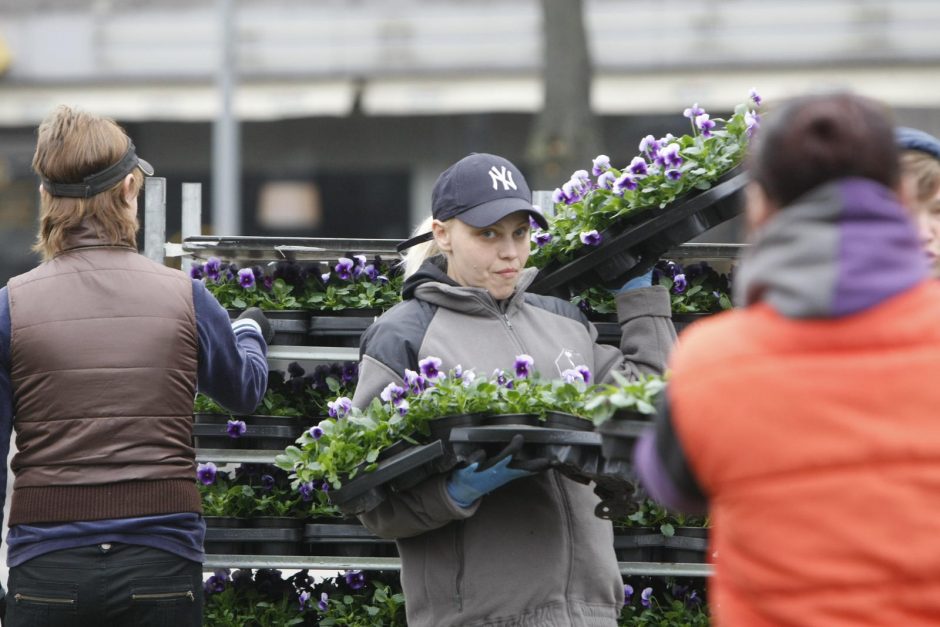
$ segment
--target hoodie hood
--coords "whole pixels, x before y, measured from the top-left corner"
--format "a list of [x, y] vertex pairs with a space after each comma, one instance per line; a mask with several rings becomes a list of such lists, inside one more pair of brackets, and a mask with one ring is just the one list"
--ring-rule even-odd
[[889, 189], [871, 180], [860, 178], [846, 178], [816, 188], [776, 214], [754, 237], [752, 248], [743, 259], [732, 284], [736, 305], [744, 306], [763, 301], [783, 316], [791, 318], [835, 318], [860, 312], [909, 289], [927, 277], [927, 268], [914, 225]]

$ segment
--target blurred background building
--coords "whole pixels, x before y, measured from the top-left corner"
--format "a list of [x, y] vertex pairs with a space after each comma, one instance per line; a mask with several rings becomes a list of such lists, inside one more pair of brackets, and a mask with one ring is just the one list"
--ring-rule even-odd
[[139, 150], [168, 182], [168, 233], [178, 241], [181, 182], [202, 182], [206, 233], [403, 238], [428, 210], [431, 186], [440, 170], [470, 151], [495, 152], [517, 161], [538, 188], [554, 188], [597, 153], [609, 154], [614, 163], [628, 163], [643, 135], [687, 132], [682, 110], [696, 101], [715, 115], [729, 112], [755, 86], [768, 104], [794, 94], [843, 87], [878, 98], [894, 108], [899, 121], [940, 135], [940, 1], [919, 0], [309, 0], [0, 0], [0, 281], [34, 264], [28, 252], [36, 222], [37, 180], [30, 170], [36, 124], [60, 102], [116, 118], [129, 131]]

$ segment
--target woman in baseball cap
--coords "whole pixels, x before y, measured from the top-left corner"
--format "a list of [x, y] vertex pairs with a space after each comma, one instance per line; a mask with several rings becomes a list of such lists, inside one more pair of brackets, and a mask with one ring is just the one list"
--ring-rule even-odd
[[940, 279], [940, 140], [921, 130], [905, 127], [898, 127], [895, 132], [896, 144], [901, 150], [901, 181], [900, 196], [903, 204], [910, 209], [916, 219], [921, 239], [934, 277]]
[[[540, 209], [532, 205], [530, 191], [520, 170], [503, 157], [482, 153], [469, 155], [442, 172], [433, 189], [431, 218], [400, 249], [408, 249], [402, 302], [381, 316], [362, 338], [360, 376], [353, 404], [366, 407], [389, 383], [405, 386], [405, 371], [419, 371], [419, 361], [437, 357], [444, 373], [457, 366], [483, 374], [510, 367], [517, 358], [526, 358], [544, 378], [580, 377], [601, 382], [614, 374], [661, 373], [676, 334], [671, 324], [669, 295], [664, 288], [645, 286], [620, 292], [616, 298], [623, 334], [620, 348], [596, 344], [597, 331], [576, 307], [564, 300], [525, 292], [538, 270], [526, 267], [533, 223], [545, 229], [547, 222]], [[611, 523], [593, 515], [599, 500], [591, 487], [575, 482], [541, 464], [514, 459], [511, 448], [495, 458], [435, 476], [404, 493], [394, 495], [359, 518], [377, 535], [396, 538], [402, 559], [402, 572], [409, 626], [530, 624], [615, 626], [623, 601], [623, 584], [613, 549]]]

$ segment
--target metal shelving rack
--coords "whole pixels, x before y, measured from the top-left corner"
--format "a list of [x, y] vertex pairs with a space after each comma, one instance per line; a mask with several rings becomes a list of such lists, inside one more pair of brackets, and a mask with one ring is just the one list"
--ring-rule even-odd
[[[223, 236], [215, 237], [198, 235], [201, 213], [199, 184], [183, 184], [183, 244], [174, 244], [165, 242], [165, 179], [149, 177], [146, 186], [145, 253], [148, 257], [161, 261], [167, 256], [181, 256], [186, 269], [192, 259], [204, 259], [215, 256], [233, 261], [260, 263], [284, 260], [317, 262], [330, 261], [351, 252], [393, 260], [401, 258], [395, 249], [398, 240], [377, 239], [238, 237]], [[205, 571], [225, 567], [329, 570], [356, 569], [397, 570], [401, 567], [399, 558], [378, 558], [236, 555], [211, 554], [206, 556]], [[268, 352], [269, 361], [313, 361], [326, 362], [358, 360], [358, 349], [345, 347], [292, 346], [271, 346]], [[619, 562], [620, 572], [625, 575], [705, 577], [714, 573], [711, 564]], [[689, 243], [668, 252], [665, 258], [690, 259], [730, 259], [740, 254], [744, 246], [737, 244], [701, 244]], [[271, 463], [279, 451], [236, 449], [196, 449], [197, 461]]]

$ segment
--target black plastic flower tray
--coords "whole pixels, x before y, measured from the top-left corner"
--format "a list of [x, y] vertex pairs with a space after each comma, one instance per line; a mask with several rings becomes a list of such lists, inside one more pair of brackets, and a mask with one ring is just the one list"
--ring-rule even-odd
[[396, 557], [398, 553], [394, 540], [386, 539], [377, 537], [360, 524], [352, 523], [315, 523], [305, 525], [303, 538], [308, 554], [312, 555], [358, 557]]
[[375, 313], [368, 315], [336, 315], [332, 313], [320, 314], [315, 312], [309, 321], [308, 336], [312, 343], [319, 346], [335, 346], [358, 347], [363, 333], [372, 325], [376, 317]]
[[662, 540], [663, 550], [663, 561], [682, 563], [706, 563], [708, 550], [708, 529], [695, 527], [677, 527], [673, 536], [664, 536]]
[[600, 438], [595, 432], [520, 425], [491, 426], [459, 428], [451, 430], [450, 443], [458, 460], [465, 461], [477, 450], [483, 449], [489, 457], [497, 455], [516, 434], [521, 434], [525, 441], [522, 450], [514, 455], [518, 460], [547, 459], [552, 467], [583, 483], [591, 482], [590, 472], [599, 466]]
[[529, 289], [533, 292], [547, 294], [576, 293], [595, 286], [618, 288], [627, 280], [648, 271], [664, 253], [737, 215], [743, 210], [743, 190], [748, 180], [748, 174], [738, 167], [725, 174], [712, 188], [698, 192], [694, 191], [666, 207], [648, 209], [639, 214], [634, 213], [624, 217], [622, 221], [603, 232], [601, 244], [586, 251], [582, 248], [578, 257], [567, 263], [559, 265], [550, 264], [542, 269]]
[[[269, 345], [288, 345], [293, 346], [310, 344], [309, 334], [311, 314], [310, 310], [265, 310], [263, 313], [270, 323], [275, 335]], [[234, 320], [243, 311], [238, 309], [228, 309], [229, 317]]]
[[[229, 528], [207, 527], [205, 542], [208, 551], [219, 543], [239, 543], [244, 551], [254, 554], [283, 555], [299, 555], [301, 551], [301, 542], [303, 530], [299, 527], [289, 528]], [[265, 553], [259, 552], [263, 546]]]
[[633, 451], [636, 441], [651, 425], [651, 421], [625, 419], [613, 417], [598, 426], [597, 431], [601, 438], [602, 454], [607, 461], [633, 462]]
[[234, 439], [228, 435], [227, 428], [231, 416], [224, 414], [194, 414], [193, 434], [197, 448], [282, 449], [293, 442], [312, 424], [312, 420], [300, 417], [266, 416], [258, 415], [238, 416], [234, 418], [246, 422], [246, 433]]
[[434, 463], [445, 456], [443, 442], [435, 441], [429, 444], [410, 447], [377, 463], [376, 469], [371, 472], [363, 472], [347, 482], [340, 488], [329, 492], [330, 501], [346, 515], [358, 515], [373, 509], [384, 501], [390, 490], [395, 489], [400, 491], [412, 486], [426, 477], [436, 473]]
[[628, 531], [617, 531], [614, 536], [614, 549], [619, 562], [663, 562], [663, 548], [665, 537], [657, 529], [649, 527], [632, 528]]

